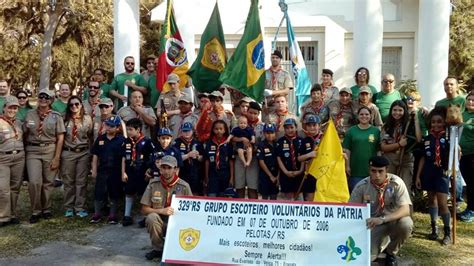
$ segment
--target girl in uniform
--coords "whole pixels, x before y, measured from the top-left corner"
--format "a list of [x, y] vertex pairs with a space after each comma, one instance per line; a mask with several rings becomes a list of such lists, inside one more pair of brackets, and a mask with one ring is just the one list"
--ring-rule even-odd
[[264, 136], [264, 140], [258, 143], [257, 150], [257, 158], [260, 166], [259, 173], [259, 181], [258, 185], [259, 191], [262, 196], [262, 199], [267, 199], [276, 200], [279, 190], [278, 184], [279, 174], [279, 168], [277, 163], [276, 150], [276, 126], [273, 124], [265, 124], [263, 131]]
[[234, 183], [234, 161], [232, 144], [226, 142], [229, 135], [229, 129], [226, 122], [222, 120], [217, 120], [213, 122], [210, 138], [206, 143], [204, 152], [205, 160], [205, 171], [204, 186], [207, 186], [207, 194], [212, 197], [223, 196], [224, 191], [229, 187], [232, 187]]
[[32, 210], [32, 215], [30, 218], [30, 223], [37, 223], [41, 217], [49, 220], [52, 216], [51, 206], [52, 207], [51, 195], [53, 190], [53, 180], [60, 165], [60, 161], [64, 138], [64, 134], [66, 131], [61, 114], [51, 109], [54, 93], [48, 90], [42, 90], [38, 96], [38, 104], [37, 109], [29, 111], [26, 116], [24, 125], [26, 148], [26, 161], [29, 180], [29, 192]]
[[68, 99], [68, 107], [65, 114], [65, 120], [66, 134], [63, 149], [61, 156], [62, 161], [60, 174], [64, 184], [64, 199], [65, 217], [73, 217], [75, 213], [79, 217], [83, 218], [88, 216], [85, 205], [86, 201], [86, 179], [90, 171], [90, 159], [89, 150], [92, 143], [93, 131], [93, 125], [92, 118], [85, 113], [81, 99], [75, 95]]

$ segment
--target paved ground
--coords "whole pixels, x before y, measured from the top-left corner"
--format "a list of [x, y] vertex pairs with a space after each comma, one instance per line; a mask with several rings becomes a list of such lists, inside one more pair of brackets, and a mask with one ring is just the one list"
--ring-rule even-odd
[[160, 261], [147, 261], [144, 256], [147, 252], [151, 250], [151, 246], [146, 229], [137, 227], [136, 225], [124, 228], [120, 225], [106, 225], [96, 230], [92, 233], [88, 234], [87, 245], [81, 245], [65, 242], [52, 242], [39, 247], [32, 250], [29, 256], [16, 258], [0, 259], [0, 265], [100, 265], [125, 265], [155, 265]]

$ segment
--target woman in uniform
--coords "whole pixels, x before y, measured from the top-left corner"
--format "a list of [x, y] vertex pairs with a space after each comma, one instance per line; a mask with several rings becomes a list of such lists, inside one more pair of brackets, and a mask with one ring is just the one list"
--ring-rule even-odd
[[90, 160], [89, 149], [92, 142], [93, 132], [93, 125], [91, 117], [85, 113], [81, 99], [76, 96], [72, 96], [68, 101], [68, 107], [66, 111], [64, 122], [66, 129], [66, 134], [64, 141], [63, 150], [61, 156], [61, 167], [60, 174], [64, 184], [64, 199], [65, 217], [73, 217], [74, 213], [81, 218], [87, 217], [88, 214], [85, 208], [86, 198], [86, 179], [90, 169]]
[[53, 181], [60, 164], [61, 153], [64, 140], [65, 129], [63, 120], [60, 113], [52, 110], [51, 105], [54, 98], [54, 93], [48, 90], [41, 90], [38, 96], [38, 102], [37, 109], [31, 110], [27, 113], [24, 125], [26, 148], [26, 161], [29, 180], [29, 192], [32, 210], [32, 215], [30, 218], [30, 223], [37, 223], [40, 218], [49, 219], [52, 217], [51, 206], [51, 196], [53, 189]]

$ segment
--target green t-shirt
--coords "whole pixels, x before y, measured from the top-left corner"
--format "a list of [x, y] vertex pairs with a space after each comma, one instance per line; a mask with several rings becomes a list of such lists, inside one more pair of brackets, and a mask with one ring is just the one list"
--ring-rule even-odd
[[[358, 99], [359, 94], [360, 90], [360, 86], [359, 85], [355, 85], [350, 88], [352, 92], [352, 99], [354, 100]], [[367, 86], [371, 89], [372, 95], [372, 96], [375, 95], [378, 91], [373, 85], [369, 85]]]
[[[110, 84], [104, 83], [103, 82], [100, 86], [101, 91], [100, 98], [110, 98], [109, 94], [110, 88]], [[88, 100], [89, 96], [89, 91], [87, 88], [83, 93], [83, 101], [84, 101]]]
[[468, 112], [467, 110], [463, 112], [463, 122], [464, 120], [462, 135], [461, 134], [460, 144], [462, 152], [463, 155], [467, 155], [474, 154], [474, 112]]
[[436, 102], [435, 107], [442, 106], [447, 108], [449, 105], [450, 104], [459, 104], [461, 107], [461, 112], [464, 112], [465, 108], [465, 96], [460, 95], [453, 98], [451, 99], [445, 98]]
[[[136, 73], [126, 74], [127, 73], [122, 73], [115, 76], [111, 84], [110, 83], [110, 88], [109, 92], [113, 90], [118, 92], [120, 95], [124, 95], [124, 89], [125, 81], [129, 80], [135, 83], [136, 85], [144, 87], [148, 89], [148, 84], [145, 80], [140, 74]], [[118, 100], [117, 105], [117, 110], [121, 108], [123, 106], [123, 102]], [[133, 90], [129, 88], [127, 97], [130, 98], [131, 94]]]
[[26, 121], [25, 120], [26, 115], [28, 111], [32, 109], [33, 108], [28, 107], [24, 106], [26, 107], [21, 107], [19, 108], [17, 113], [16, 115], [16, 119], [20, 120], [22, 122]]
[[5, 103], [5, 97], [0, 97], [0, 115], [4, 114], [3, 113], [3, 111]]
[[422, 136], [427, 136], [428, 134], [428, 128], [426, 119], [424, 115], [423, 116], [423, 111], [420, 109], [417, 110], [417, 115], [419, 123]]
[[380, 114], [383, 122], [385, 123], [387, 118], [389, 115], [390, 108], [392, 103], [397, 100], [401, 100], [401, 96], [398, 90], [395, 90], [390, 93], [386, 93], [382, 91], [379, 92], [375, 94], [373, 98], [373, 102], [379, 109]]
[[356, 177], [365, 177], [369, 175], [369, 159], [377, 154], [379, 150], [380, 144], [380, 138], [381, 132], [377, 127], [371, 126], [366, 129], [362, 129], [357, 125], [350, 127], [344, 138], [343, 144], [343, 148], [348, 150], [351, 152], [350, 156], [350, 160], [351, 176]]
[[65, 115], [67, 108], [67, 103], [65, 103], [59, 99], [57, 99], [53, 102], [52, 106], [52, 110], [53, 110], [60, 113], [63, 117]]
[[149, 78], [148, 83], [149, 92], [150, 96], [150, 105], [153, 109], [155, 107], [158, 101], [160, 95], [160, 91], [157, 89], [156, 84], [156, 74], [152, 74]]

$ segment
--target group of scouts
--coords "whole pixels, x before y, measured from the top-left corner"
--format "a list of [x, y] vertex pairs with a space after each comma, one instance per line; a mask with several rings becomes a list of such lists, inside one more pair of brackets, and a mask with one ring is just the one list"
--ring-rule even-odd
[[[51, 198], [55, 177], [64, 183], [64, 208], [66, 217], [89, 217], [86, 205], [86, 180], [90, 174], [95, 181], [94, 208], [90, 223], [100, 222], [108, 205], [107, 223], [118, 224], [118, 205], [125, 195], [123, 226], [133, 225], [132, 206], [136, 197], [141, 197], [142, 213], [147, 216], [138, 224], [149, 229], [154, 250], [146, 255], [149, 260], [160, 256], [163, 243], [163, 226], [173, 211], [170, 205], [172, 195], [200, 195], [248, 198], [276, 199], [278, 195], [284, 199], [313, 201], [317, 178], [304, 173], [309, 163], [315, 156], [329, 119], [333, 120], [345, 153], [349, 190], [362, 191], [356, 187], [370, 174], [367, 166], [373, 157], [382, 153], [386, 157], [374, 161], [388, 168], [388, 172], [401, 177], [410, 196], [414, 179], [416, 187], [430, 191], [430, 214], [435, 222], [439, 211], [445, 223], [445, 243], [449, 242], [449, 214], [446, 207], [448, 188], [444, 172], [448, 139], [444, 134], [446, 110], [438, 107], [431, 112], [417, 106], [421, 99], [417, 91], [411, 91], [404, 99], [395, 88], [394, 76], [389, 74], [384, 75], [380, 93], [369, 82], [369, 70], [363, 67], [356, 70], [354, 87], [338, 89], [334, 86], [332, 70], [322, 70], [322, 80], [311, 88], [310, 99], [301, 108], [299, 117], [289, 111], [287, 99], [293, 88], [292, 76], [281, 67], [282, 54], [276, 50], [271, 55], [272, 66], [266, 71], [265, 100], [260, 104], [230, 88], [224, 87], [211, 93], [198, 93], [195, 97], [180, 88], [180, 77], [171, 73], [167, 80], [168, 91], [159, 95], [156, 89], [155, 61], [153, 57], [147, 58], [147, 69], [142, 75], [134, 72], [134, 57], [126, 57], [124, 61], [125, 72], [116, 76], [110, 84], [106, 84], [103, 70], [97, 69], [87, 85], [82, 97], [72, 96], [68, 84], [61, 84], [58, 97], [49, 90], [40, 90], [36, 109], [23, 110], [28, 93], [21, 91], [14, 96], [9, 95], [7, 81], [0, 81], [0, 104], [3, 108], [0, 124], [0, 225], [19, 223], [16, 213], [16, 204], [22, 181], [27, 176], [32, 212], [30, 223], [52, 218]], [[466, 97], [458, 95], [456, 79], [447, 78], [444, 83], [447, 98], [440, 101], [436, 105], [460, 104], [469, 122], [467, 137], [472, 139], [472, 113], [474, 109], [474, 96], [470, 94]], [[234, 110], [228, 110], [223, 106], [225, 92], [229, 93]], [[389, 184], [400, 180], [388, 179], [377, 186], [377, 191], [384, 191]], [[473, 214], [472, 196], [465, 215]], [[472, 178], [468, 178], [468, 195], [472, 195]], [[437, 226], [433, 224], [432, 238], [437, 238]], [[472, 157], [474, 150], [470, 145], [465, 154]], [[422, 144], [420, 149], [416, 149], [418, 143]]]

